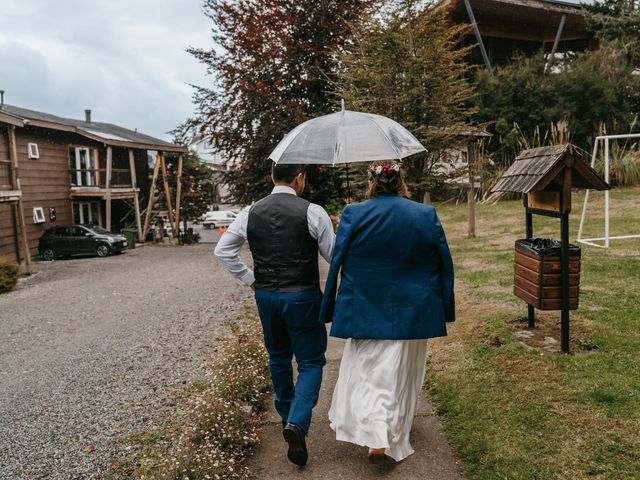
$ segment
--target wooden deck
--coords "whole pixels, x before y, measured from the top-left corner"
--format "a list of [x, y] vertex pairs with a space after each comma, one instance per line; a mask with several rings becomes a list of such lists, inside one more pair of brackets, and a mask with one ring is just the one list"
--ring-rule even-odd
[[[107, 199], [107, 188], [98, 187], [70, 187], [70, 199], [89, 198], [94, 198]], [[125, 187], [121, 188], [113, 187], [109, 189], [110, 193], [110, 197], [112, 200], [127, 199], [133, 199], [137, 191], [139, 194], [139, 189], [131, 187]]]
[[18, 190], [0, 190], [0, 203], [11, 202], [15, 202], [21, 199], [22, 195], [22, 192]]

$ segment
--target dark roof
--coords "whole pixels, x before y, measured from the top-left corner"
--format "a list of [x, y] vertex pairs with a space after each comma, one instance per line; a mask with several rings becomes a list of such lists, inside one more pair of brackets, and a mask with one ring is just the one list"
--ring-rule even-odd
[[597, 173], [597, 172], [584, 161], [573, 145], [569, 144], [559, 145], [535, 148], [526, 150], [520, 153], [512, 165], [503, 175], [496, 185], [492, 188], [492, 192], [518, 192], [525, 193], [542, 190], [554, 180], [566, 166], [571, 165], [573, 169], [572, 180], [572, 188], [591, 188], [599, 190], [606, 190], [610, 187]]
[[[562, 40], [569, 40], [590, 38], [594, 35], [588, 31], [581, 5], [567, 2], [542, 0], [469, 0], [482, 36], [524, 40], [540, 42], [544, 41], [553, 42], [561, 17], [566, 14], [566, 22], [563, 29]], [[463, 0], [443, 0], [441, 5], [449, 10], [449, 14], [455, 23], [466, 23], [470, 22]]]
[[22, 119], [25, 125], [30, 125], [57, 130], [71, 131], [100, 142], [110, 145], [137, 148], [146, 148], [152, 150], [177, 151], [186, 152], [187, 148], [135, 131], [109, 123], [95, 122], [90, 123], [83, 120], [66, 118], [46, 113], [26, 109], [10, 105], [4, 104], [0, 110], [0, 112]]
[[0, 122], [5, 123], [12, 125], [21, 127], [24, 126], [24, 122], [22, 118], [16, 116], [4, 111], [0, 108]]

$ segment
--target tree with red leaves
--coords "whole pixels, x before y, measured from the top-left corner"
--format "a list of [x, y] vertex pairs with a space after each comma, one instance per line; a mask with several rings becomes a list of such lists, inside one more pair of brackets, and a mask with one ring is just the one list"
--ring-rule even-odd
[[[267, 194], [271, 187], [269, 154], [286, 133], [305, 120], [334, 111], [339, 101], [329, 93], [334, 90], [339, 53], [354, 39], [352, 26], [371, 11], [375, 2], [371, 0], [205, 0], [204, 12], [214, 23], [212, 37], [216, 47], [209, 49], [191, 48], [190, 53], [207, 66], [208, 73], [213, 77], [213, 86], [196, 88], [195, 101], [198, 113], [195, 122], [204, 133], [211, 136], [215, 146], [221, 154], [236, 161], [236, 166], [226, 177], [234, 203], [247, 204]], [[341, 191], [341, 184], [334, 169], [309, 168], [307, 197], [323, 205]]]

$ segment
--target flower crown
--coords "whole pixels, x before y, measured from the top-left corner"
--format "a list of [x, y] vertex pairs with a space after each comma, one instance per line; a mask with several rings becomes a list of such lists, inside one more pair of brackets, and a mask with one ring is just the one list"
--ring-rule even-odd
[[374, 166], [373, 164], [369, 167], [370, 171], [378, 175], [383, 174], [396, 173], [400, 171], [401, 165], [402, 164], [396, 163], [392, 165], [380, 165]]

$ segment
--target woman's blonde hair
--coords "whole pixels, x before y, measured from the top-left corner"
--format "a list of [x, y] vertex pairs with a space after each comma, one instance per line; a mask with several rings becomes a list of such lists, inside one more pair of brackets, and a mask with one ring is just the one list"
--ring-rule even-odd
[[394, 168], [396, 165], [400, 167], [402, 166], [400, 162], [395, 160], [377, 160], [372, 163], [368, 169], [368, 186], [366, 195], [368, 199], [381, 195], [391, 195], [408, 196], [408, 190], [403, 178], [402, 168]]

